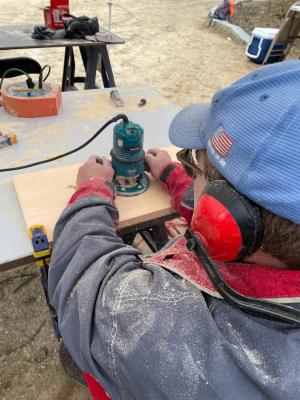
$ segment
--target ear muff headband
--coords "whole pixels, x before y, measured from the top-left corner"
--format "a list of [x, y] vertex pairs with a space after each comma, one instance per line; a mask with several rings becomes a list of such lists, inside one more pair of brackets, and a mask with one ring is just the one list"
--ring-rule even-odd
[[263, 226], [259, 208], [252, 202], [237, 192], [227, 181], [221, 180], [211, 182], [207, 185], [202, 193], [194, 212], [191, 229], [199, 236], [208, 252], [212, 258], [227, 261], [240, 260], [252, 254], [261, 244], [263, 236]]

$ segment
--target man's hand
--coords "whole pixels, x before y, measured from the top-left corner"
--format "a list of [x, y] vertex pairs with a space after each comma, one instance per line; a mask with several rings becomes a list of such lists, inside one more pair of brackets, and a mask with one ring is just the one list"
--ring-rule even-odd
[[104, 157], [100, 157], [93, 155], [79, 168], [77, 176], [77, 187], [81, 186], [84, 183], [91, 177], [100, 177], [104, 178], [107, 182], [112, 182], [114, 174], [114, 170], [112, 169], [111, 162]]
[[145, 155], [145, 159], [150, 168], [151, 173], [154, 178], [159, 179], [161, 175], [164, 170], [172, 161], [170, 156], [167, 151], [157, 148], [151, 148], [153, 149], [149, 149]]

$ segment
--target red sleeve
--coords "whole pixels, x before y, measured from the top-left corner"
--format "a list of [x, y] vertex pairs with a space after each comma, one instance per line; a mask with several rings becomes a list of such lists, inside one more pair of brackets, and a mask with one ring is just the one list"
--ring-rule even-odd
[[68, 205], [69, 205], [80, 199], [88, 196], [95, 195], [102, 197], [114, 204], [114, 196], [113, 191], [109, 183], [104, 180], [104, 178], [98, 177], [91, 177], [78, 188], [69, 200]]
[[100, 384], [93, 376], [86, 372], [83, 372], [83, 374], [93, 400], [109, 400], [110, 398], [106, 393], [102, 386]]
[[170, 170], [170, 171], [164, 182], [162, 181], [163, 187], [169, 192], [171, 196], [172, 206], [181, 213], [181, 214], [186, 220], [189, 226], [192, 218], [193, 210], [188, 208], [184, 205], [182, 201], [187, 191], [193, 183], [192, 178], [188, 176], [183, 167], [179, 162], [175, 162], [171, 164], [174, 168]]

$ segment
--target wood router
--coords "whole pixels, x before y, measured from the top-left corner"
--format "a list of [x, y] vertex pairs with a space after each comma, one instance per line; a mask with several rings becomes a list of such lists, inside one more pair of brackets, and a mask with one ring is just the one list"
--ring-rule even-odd
[[18, 117], [32, 118], [39, 117], [58, 115], [61, 105], [61, 91], [60, 86], [56, 84], [44, 83], [42, 84], [42, 88], [27, 88], [25, 82], [18, 82], [7, 86], [1, 90], [1, 98], [0, 103], [8, 113]]

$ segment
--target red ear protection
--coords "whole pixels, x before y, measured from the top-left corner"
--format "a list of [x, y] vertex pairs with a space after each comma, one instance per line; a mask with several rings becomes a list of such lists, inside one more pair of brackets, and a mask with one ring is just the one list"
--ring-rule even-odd
[[218, 180], [210, 183], [206, 186], [200, 197], [197, 205], [194, 211], [191, 227], [192, 231], [199, 237], [208, 253], [213, 259], [225, 261], [241, 260], [255, 252], [255, 251], [261, 244], [263, 236], [263, 226], [259, 208], [252, 202], [234, 190], [227, 181], [222, 180]]

